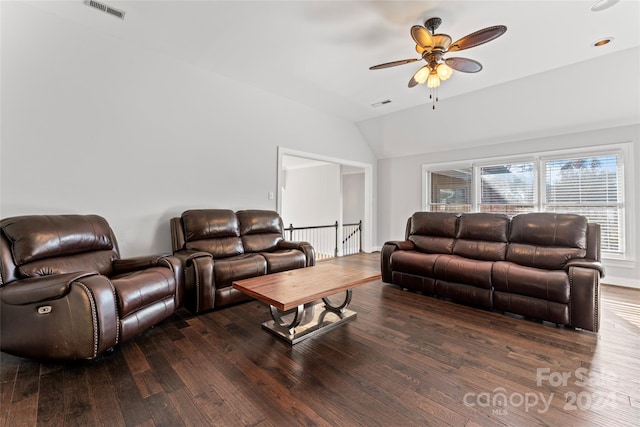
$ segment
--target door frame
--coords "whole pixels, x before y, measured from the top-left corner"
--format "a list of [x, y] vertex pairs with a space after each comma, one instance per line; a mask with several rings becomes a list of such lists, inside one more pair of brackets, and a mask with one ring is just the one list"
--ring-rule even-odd
[[[362, 251], [367, 252], [373, 252], [373, 166], [370, 164], [332, 157], [278, 146], [277, 153], [277, 177], [276, 181], [277, 189], [276, 204], [278, 213], [282, 213], [282, 184], [284, 180], [282, 165], [282, 157], [286, 155], [337, 164], [341, 166], [350, 166], [364, 169], [364, 194], [363, 241]], [[342, 196], [342, 175], [341, 173], [340, 200], [341, 209], [339, 221], [342, 223]]]

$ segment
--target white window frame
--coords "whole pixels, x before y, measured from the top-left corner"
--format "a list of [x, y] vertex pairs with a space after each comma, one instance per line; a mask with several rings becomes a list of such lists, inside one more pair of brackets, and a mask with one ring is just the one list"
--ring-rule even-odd
[[546, 187], [545, 174], [541, 169], [544, 161], [572, 157], [587, 157], [609, 155], [617, 155], [622, 163], [620, 167], [624, 174], [622, 186], [622, 223], [623, 231], [622, 254], [617, 254], [606, 252], [602, 254], [603, 259], [615, 261], [609, 265], [616, 266], [625, 266], [615, 264], [616, 260], [624, 262], [635, 260], [635, 253], [632, 236], [637, 236], [635, 221], [629, 221], [628, 218], [635, 218], [631, 190], [635, 177], [635, 172], [632, 167], [632, 162], [625, 162], [625, 159], [633, 159], [633, 144], [629, 142], [621, 143], [551, 151], [485, 158], [476, 160], [464, 160], [452, 162], [422, 165], [422, 209], [428, 212], [431, 198], [430, 172], [440, 171], [450, 169], [472, 168], [473, 176], [472, 180], [471, 197], [472, 212], [479, 212], [480, 178], [480, 167], [527, 162], [534, 162], [535, 185], [534, 192], [534, 211], [542, 211], [543, 207]]

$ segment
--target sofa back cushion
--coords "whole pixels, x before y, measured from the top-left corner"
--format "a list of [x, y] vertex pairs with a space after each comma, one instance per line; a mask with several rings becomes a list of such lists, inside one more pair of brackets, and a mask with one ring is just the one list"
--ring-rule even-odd
[[459, 219], [457, 235], [453, 250], [453, 254], [473, 259], [493, 261], [504, 260], [506, 255], [507, 241], [509, 230], [510, 218], [506, 215], [502, 214], [480, 213], [473, 213], [469, 214], [462, 214]]
[[458, 215], [454, 213], [430, 212], [417, 212], [412, 215], [408, 231], [408, 240], [412, 241], [418, 251], [429, 253], [441, 253], [448, 254], [452, 253], [456, 234]]
[[238, 255], [244, 252], [241, 239], [238, 219], [236, 215], [232, 210], [218, 209], [201, 209], [197, 210], [190, 210], [183, 212], [182, 217], [184, 230], [185, 244], [186, 249], [208, 252], [215, 258], [223, 258]]
[[537, 213], [518, 214], [512, 218], [506, 260], [527, 266], [548, 269], [562, 269], [569, 260], [577, 258], [584, 258], [586, 253], [587, 235], [587, 219], [583, 216], [571, 214]]
[[1, 223], [2, 232], [8, 242], [8, 248], [11, 252], [13, 262], [22, 278], [85, 271], [94, 271], [107, 275], [112, 272], [112, 260], [119, 258], [117, 243], [110, 227], [105, 219], [96, 215], [29, 215], [3, 219]]
[[245, 252], [266, 252], [273, 251], [281, 240], [283, 240], [283, 225], [282, 220], [277, 212], [268, 210], [242, 210], [237, 212], [237, 216], [240, 224], [240, 233]]

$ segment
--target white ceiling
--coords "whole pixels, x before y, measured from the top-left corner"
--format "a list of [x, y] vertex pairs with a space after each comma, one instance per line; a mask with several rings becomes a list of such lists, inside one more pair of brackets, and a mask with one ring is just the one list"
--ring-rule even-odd
[[[478, 74], [456, 73], [438, 89], [441, 101], [490, 87], [640, 46], [640, 1], [623, 0], [605, 11], [593, 12], [589, 9], [595, 0], [537, 1], [364, 1], [127, 1], [101, 0], [106, 4], [127, 12], [124, 21], [86, 6], [82, 0], [66, 1], [30, 2], [34, 6], [139, 46], [186, 61], [196, 66], [272, 93], [280, 95], [356, 123], [426, 104], [429, 90], [423, 85], [410, 89], [406, 84], [422, 62], [374, 71], [367, 69], [373, 65], [417, 56], [409, 30], [413, 24], [423, 24], [427, 17], [439, 16], [443, 22], [438, 31], [449, 34], [454, 40], [488, 26], [502, 24], [508, 27], [506, 34], [492, 42], [454, 54], [480, 61], [485, 68]], [[615, 37], [614, 42], [596, 49], [591, 44], [601, 37]], [[387, 99], [393, 102], [375, 109], [371, 104]]]

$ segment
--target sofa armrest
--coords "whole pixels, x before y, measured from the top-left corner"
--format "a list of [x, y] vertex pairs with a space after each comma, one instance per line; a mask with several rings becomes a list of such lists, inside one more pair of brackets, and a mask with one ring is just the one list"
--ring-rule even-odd
[[174, 252], [174, 257], [180, 260], [183, 266], [184, 286], [184, 306], [191, 312], [196, 314], [213, 308], [215, 301], [215, 291], [214, 260], [212, 254], [206, 252], [189, 250], [181, 250]]
[[191, 250], [182, 250], [174, 252], [173, 256], [179, 260], [182, 264], [184, 268], [190, 266], [196, 259], [201, 258], [208, 258], [213, 259], [213, 255], [207, 252]]
[[46, 360], [63, 360], [92, 359], [119, 342], [119, 322], [115, 289], [108, 278], [95, 272], [81, 272], [30, 278], [13, 282], [0, 288], [0, 311], [2, 319], [0, 323], [0, 349], [5, 352], [23, 357]]
[[158, 260], [158, 266], [169, 268], [173, 273], [176, 280], [176, 308], [182, 307], [183, 302], [184, 288], [185, 286], [184, 269], [182, 261], [178, 257], [171, 255], [161, 256]]
[[381, 253], [381, 277], [383, 282], [388, 283], [392, 283], [392, 272], [390, 263], [390, 259], [393, 252], [397, 250], [413, 250], [416, 246], [410, 241], [406, 240], [404, 241], [389, 241], [385, 242], [382, 248]]
[[277, 245], [278, 249], [296, 249], [301, 251], [305, 254], [306, 260], [306, 267], [315, 266], [315, 250], [311, 244], [307, 242], [301, 241], [292, 241], [280, 240]]
[[581, 266], [574, 265], [568, 268], [568, 272], [570, 284], [570, 299], [569, 303], [570, 325], [573, 327], [595, 332], [598, 332], [600, 324], [600, 284], [599, 282], [600, 274], [598, 270], [591, 267], [586, 268]]
[[575, 267], [590, 268], [599, 271], [599, 277], [602, 278], [605, 276], [605, 271], [604, 267], [601, 262], [593, 260], [585, 259], [572, 259], [565, 264], [565, 269], [568, 273], [570, 267]]
[[388, 241], [383, 245], [387, 245], [394, 246], [396, 250], [414, 250], [415, 246], [413, 242], [408, 240], [403, 240], [405, 241]]
[[81, 278], [99, 274], [95, 272], [80, 272], [78, 273], [73, 273], [36, 277], [15, 281], [3, 287], [0, 297], [4, 304], [13, 305], [27, 305], [64, 297], [69, 292], [72, 282]]
[[148, 255], [135, 257], [124, 259], [117, 259], [112, 262], [113, 274], [115, 276], [156, 267], [168, 268], [172, 270], [176, 285], [176, 307], [180, 307], [182, 303], [182, 299], [184, 291], [184, 281], [183, 264], [178, 258], [172, 255], [164, 254], [159, 255]]
[[158, 266], [162, 258], [169, 255], [147, 255], [124, 259], [117, 259], [112, 262], [113, 274], [117, 275]]

